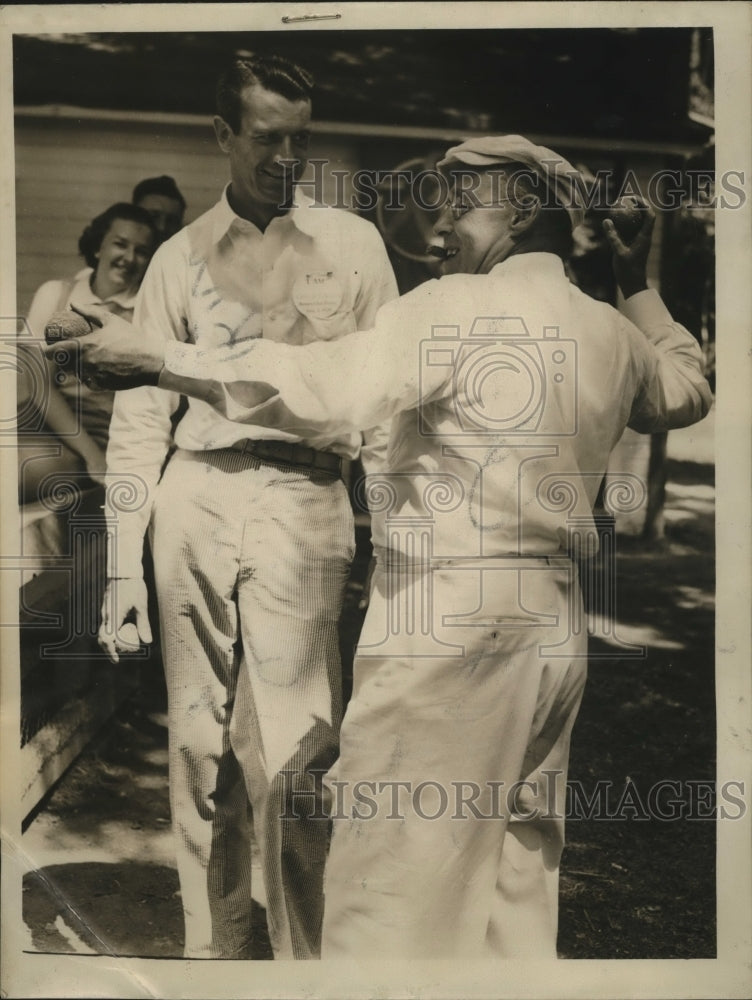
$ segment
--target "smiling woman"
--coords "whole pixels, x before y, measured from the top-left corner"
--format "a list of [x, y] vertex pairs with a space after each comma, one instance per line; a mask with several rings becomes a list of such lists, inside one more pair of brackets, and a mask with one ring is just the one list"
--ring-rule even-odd
[[79, 251], [93, 271], [90, 284], [92, 291], [104, 302], [117, 294], [135, 295], [155, 247], [155, 228], [150, 213], [144, 208], [125, 203], [117, 203], [96, 218], [86, 227], [79, 240]]
[[103, 481], [107, 440], [113, 401], [113, 393], [91, 392], [72, 375], [64, 373], [52, 361], [44, 370], [36, 352], [36, 343], [44, 340], [44, 327], [54, 312], [74, 306], [80, 308], [97, 305], [128, 320], [132, 319], [135, 297], [151, 257], [158, 244], [158, 235], [150, 215], [144, 208], [120, 202], [94, 218], [79, 238], [79, 251], [92, 271], [81, 272], [75, 278], [49, 281], [37, 290], [28, 313], [26, 333], [32, 340], [20, 341], [18, 400], [19, 414], [19, 503], [31, 503], [39, 499], [40, 485], [50, 473], [70, 473], [95, 483]]

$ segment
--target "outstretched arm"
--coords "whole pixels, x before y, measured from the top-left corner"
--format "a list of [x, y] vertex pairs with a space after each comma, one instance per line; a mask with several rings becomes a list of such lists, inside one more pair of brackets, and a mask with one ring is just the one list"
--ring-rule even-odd
[[80, 363], [84, 376], [105, 389], [145, 383], [205, 400], [235, 422], [258, 422], [263, 412], [263, 423], [293, 432], [361, 430], [375, 425], [437, 393], [449, 376], [445, 369], [421, 369], [421, 341], [431, 334], [426, 318], [427, 310], [448, 306], [437, 282], [429, 282], [403, 298], [389, 303], [378, 311], [374, 330], [350, 334], [340, 340], [293, 347], [260, 339], [209, 349], [150, 336], [134, 327], [126, 328], [109, 318], [93, 311], [85, 314], [90, 321], [101, 325], [90, 334], [56, 345]]

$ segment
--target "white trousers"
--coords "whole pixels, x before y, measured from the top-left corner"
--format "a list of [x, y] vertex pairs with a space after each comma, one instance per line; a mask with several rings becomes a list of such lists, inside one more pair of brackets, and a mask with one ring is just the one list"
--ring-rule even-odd
[[335, 760], [341, 711], [341, 684], [337, 625], [354, 544], [352, 514], [343, 482], [266, 464], [229, 449], [205, 453], [178, 451], [169, 463], [157, 493], [153, 525], [154, 559], [168, 695], [170, 793], [186, 933], [186, 957], [249, 958], [251, 943], [251, 848], [250, 803], [265, 882], [269, 931], [276, 958], [311, 958], [319, 955], [322, 914], [322, 879], [328, 841], [328, 824], [315, 817], [322, 812], [321, 775]]
[[473, 568], [391, 576], [379, 569], [354, 665], [354, 691], [342, 726], [340, 757], [326, 778], [332, 793], [334, 828], [326, 878], [322, 957], [409, 958], [468, 956], [556, 958], [558, 868], [563, 842], [566, 780], [570, 733], [579, 707], [586, 675], [585, 639], [578, 631], [581, 600], [575, 569], [567, 560], [519, 561], [520, 571], [483, 573]]

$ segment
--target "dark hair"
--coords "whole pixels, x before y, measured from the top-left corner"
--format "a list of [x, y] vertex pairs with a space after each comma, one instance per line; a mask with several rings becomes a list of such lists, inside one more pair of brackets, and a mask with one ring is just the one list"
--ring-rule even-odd
[[162, 176], [143, 179], [133, 188], [132, 201], [135, 205], [148, 194], [155, 194], [179, 201], [183, 212], [186, 207], [186, 202], [174, 179], [166, 174]]
[[159, 236], [151, 216], [146, 210], [130, 203], [121, 202], [113, 205], [92, 220], [86, 227], [80, 237], [78, 243], [79, 252], [90, 267], [96, 269], [97, 261], [96, 257], [105, 236], [116, 219], [131, 221], [148, 226], [153, 236], [155, 249], [159, 242]]
[[241, 130], [241, 91], [250, 85], [257, 84], [292, 101], [309, 100], [314, 84], [314, 78], [309, 72], [286, 58], [275, 55], [252, 55], [235, 58], [219, 78], [216, 89], [216, 112], [236, 134]]

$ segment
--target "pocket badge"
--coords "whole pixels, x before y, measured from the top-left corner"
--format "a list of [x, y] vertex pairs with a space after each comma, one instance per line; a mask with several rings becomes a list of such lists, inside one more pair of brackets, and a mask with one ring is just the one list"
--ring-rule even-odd
[[292, 291], [292, 301], [299, 312], [311, 319], [322, 319], [330, 317], [338, 311], [342, 302], [344, 291], [343, 287], [332, 271], [322, 271], [306, 272], [295, 281]]

